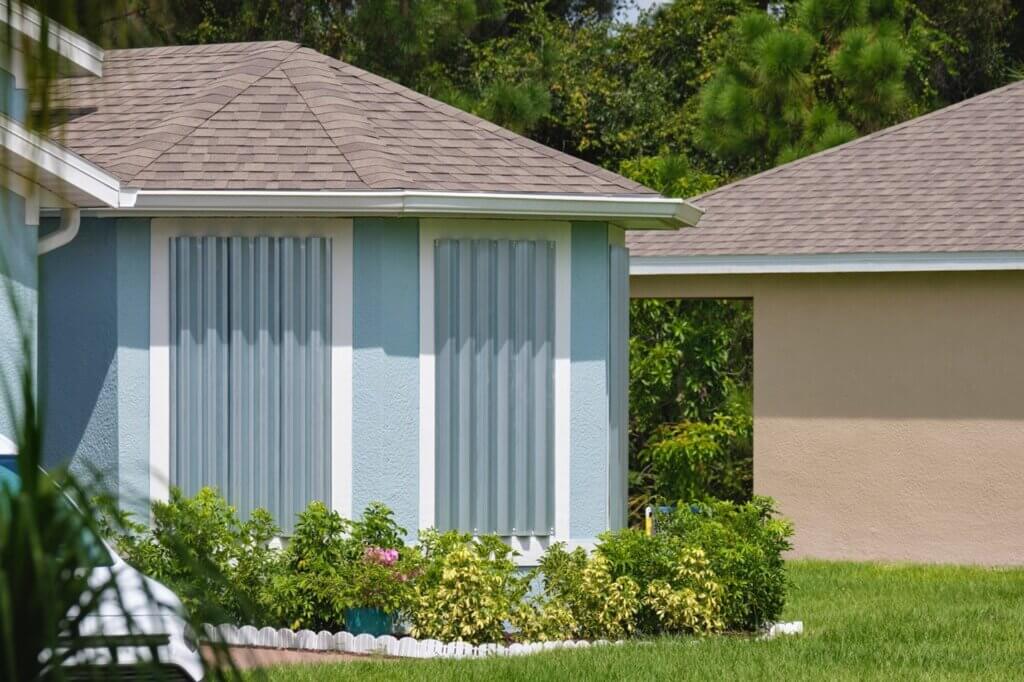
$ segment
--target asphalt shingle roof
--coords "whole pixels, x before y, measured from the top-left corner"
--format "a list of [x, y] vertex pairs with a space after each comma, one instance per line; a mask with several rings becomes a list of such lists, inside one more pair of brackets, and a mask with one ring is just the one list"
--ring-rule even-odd
[[63, 80], [57, 106], [74, 114], [52, 137], [120, 179], [125, 186], [143, 189], [208, 190], [414, 190], [572, 194], [621, 196], [656, 195], [652, 190], [601, 168], [552, 149], [370, 73], [290, 42], [265, 42], [107, 51], [101, 78], [82, 77]]
[[636, 231], [626, 234], [632, 256], [788, 255], [793, 254], [1002, 251], [1024, 250], [1024, 82], [1018, 82], [839, 146], [714, 190], [692, 200], [706, 212], [696, 227], [673, 231]]

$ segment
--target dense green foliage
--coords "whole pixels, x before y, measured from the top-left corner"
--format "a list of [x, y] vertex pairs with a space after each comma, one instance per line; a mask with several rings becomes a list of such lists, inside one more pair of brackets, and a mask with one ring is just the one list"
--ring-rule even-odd
[[[793, 526], [776, 516], [771, 500], [755, 497], [752, 501], [740, 504], [724, 501], [714, 501], [683, 506], [671, 514], [658, 517], [657, 531], [652, 537], [632, 528], [602, 535], [597, 552], [609, 562], [614, 576], [628, 576], [637, 581], [641, 591], [648, 593], [653, 585], [664, 582], [677, 589], [680, 557], [687, 553], [693, 562], [693, 552], [700, 552], [700, 561], [721, 588], [716, 616], [728, 630], [755, 630], [764, 623], [778, 619], [785, 602], [787, 587], [786, 573], [782, 555], [788, 548]], [[645, 606], [639, 614], [638, 623], [641, 631], [650, 633], [661, 632], [660, 620], [652, 608]]]
[[[785, 601], [786, 579], [781, 559], [790, 531], [788, 523], [775, 517], [769, 502], [761, 500], [741, 505], [723, 502], [691, 507], [662, 522], [663, 530], [651, 537], [633, 529], [603, 535], [591, 557], [580, 547], [570, 552], [559, 542], [548, 549], [535, 572], [518, 570], [513, 550], [498, 537], [422, 530], [417, 546], [407, 547], [389, 509], [376, 503], [369, 506], [358, 521], [349, 521], [316, 501], [299, 515], [295, 533], [282, 550], [270, 547], [278, 531], [264, 511], [257, 510], [248, 521], [240, 522], [233, 508], [212, 489], [204, 489], [191, 499], [174, 490], [168, 502], [154, 505], [154, 527], [135, 526], [129, 534], [115, 533], [112, 539], [126, 560], [176, 590], [195, 614], [205, 620], [337, 631], [344, 626], [346, 608], [373, 608], [407, 617], [415, 636], [446, 641], [501, 642], [511, 624], [511, 636], [539, 641], [573, 639], [617, 639], [635, 634], [684, 633], [703, 634], [724, 630], [755, 630], [778, 615]], [[214, 581], [197, 568], [199, 556], [207, 556], [224, 580]], [[180, 553], [182, 544], [191, 548], [192, 555]], [[543, 590], [529, 589], [540, 578]]]
[[608, 647], [551, 652], [527, 657], [420, 661], [373, 660], [280, 667], [266, 671], [270, 681], [324, 682], [346, 676], [373, 682], [489, 682], [496, 680], [648, 680], [659, 682], [741, 680], [834, 680], [846, 682], [905, 680], [978, 680], [994, 682], [1019, 678], [1022, 647], [1020, 632], [1024, 631], [1024, 569], [796, 561], [788, 563], [793, 586], [783, 619], [804, 621], [805, 635], [757, 642], [743, 637], [712, 637], [695, 646], [692, 641], [669, 638]]

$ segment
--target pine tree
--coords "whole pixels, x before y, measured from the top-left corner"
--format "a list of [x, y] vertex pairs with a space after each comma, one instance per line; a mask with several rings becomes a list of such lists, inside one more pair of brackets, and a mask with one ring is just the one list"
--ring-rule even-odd
[[755, 171], [851, 140], [859, 135], [876, 130], [898, 120], [908, 103], [909, 65], [914, 53], [905, 40], [910, 21], [903, 0], [802, 0], [788, 5], [781, 19], [764, 12], [750, 12], [736, 18], [725, 55], [701, 93], [699, 143], [726, 162], [739, 165], [743, 171]]

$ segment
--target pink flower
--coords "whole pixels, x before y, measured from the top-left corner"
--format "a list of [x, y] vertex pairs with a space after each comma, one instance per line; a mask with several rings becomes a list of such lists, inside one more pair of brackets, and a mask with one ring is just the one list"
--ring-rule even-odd
[[371, 562], [386, 566], [391, 566], [395, 564], [399, 557], [398, 551], [394, 549], [387, 549], [376, 547], [371, 547], [364, 550], [364, 559]]

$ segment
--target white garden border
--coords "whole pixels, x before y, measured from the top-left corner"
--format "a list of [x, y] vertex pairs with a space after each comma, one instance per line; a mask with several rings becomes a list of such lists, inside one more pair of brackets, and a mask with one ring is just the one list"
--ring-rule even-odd
[[[528, 655], [545, 651], [589, 648], [613, 644], [609, 640], [570, 640], [532, 643], [515, 643], [508, 645], [492, 643], [474, 645], [464, 642], [443, 642], [433, 639], [420, 640], [407, 636], [399, 638], [389, 635], [375, 637], [368, 634], [354, 635], [349, 632], [338, 632], [303, 630], [296, 631], [286, 628], [277, 629], [270, 627], [258, 628], [248, 625], [239, 627], [231, 624], [212, 625], [204, 624], [203, 629], [207, 640], [231, 646], [239, 646], [343, 653], [426, 659], [438, 658], [461, 659]], [[802, 634], [804, 630], [802, 620], [783, 623], [774, 623], [765, 627], [761, 639], [769, 639], [784, 635]], [[613, 643], [624, 644], [623, 639]]]

